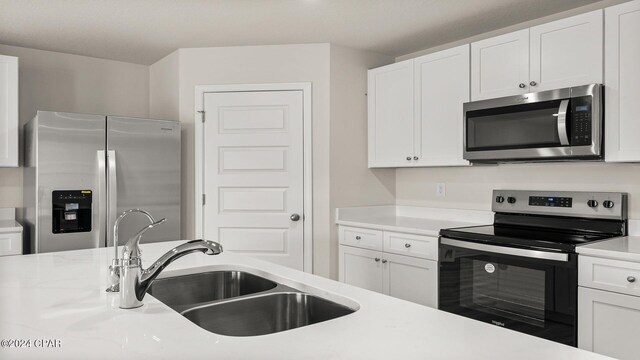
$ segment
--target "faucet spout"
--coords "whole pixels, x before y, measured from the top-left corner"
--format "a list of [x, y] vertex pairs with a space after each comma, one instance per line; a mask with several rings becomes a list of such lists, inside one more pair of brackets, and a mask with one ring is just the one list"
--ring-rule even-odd
[[208, 255], [219, 255], [223, 250], [221, 245], [215, 242], [206, 240], [191, 240], [172, 249], [163, 255], [147, 269], [142, 269], [139, 253], [137, 253], [135, 258], [131, 258], [127, 260], [123, 260], [123, 275], [120, 279], [120, 308], [126, 309], [139, 307], [143, 305], [142, 301], [150, 285], [166, 266], [177, 259], [185, 255], [196, 252], [201, 252]]

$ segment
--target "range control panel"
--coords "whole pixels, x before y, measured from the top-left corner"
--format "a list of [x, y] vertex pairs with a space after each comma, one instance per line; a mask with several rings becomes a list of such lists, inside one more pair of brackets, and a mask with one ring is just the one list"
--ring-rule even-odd
[[617, 219], [621, 220], [627, 218], [627, 194], [616, 192], [595, 192], [549, 191], [503, 190], [493, 190], [492, 208], [493, 212], [547, 215], [592, 218]]
[[559, 197], [537, 196], [529, 196], [529, 206], [536, 206], [559, 207], [567, 207], [572, 208], [572, 197]]
[[92, 190], [57, 190], [52, 192], [52, 233], [56, 234], [61, 233], [86, 232], [90, 232], [92, 227], [91, 221], [92, 213]]

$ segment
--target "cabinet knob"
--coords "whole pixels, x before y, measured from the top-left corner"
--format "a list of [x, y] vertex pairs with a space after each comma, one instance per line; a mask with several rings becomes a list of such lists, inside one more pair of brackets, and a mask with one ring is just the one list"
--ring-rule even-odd
[[630, 283], [634, 283], [636, 280], [637, 279], [633, 276], [629, 276], [628, 275], [627, 280]]
[[291, 215], [290, 218], [291, 221], [299, 221], [301, 217], [300, 216], [300, 215], [295, 213]]
[[413, 160], [418, 160], [419, 159], [416, 155], [415, 157], [414, 155]]
[[384, 259], [382, 261], [383, 265], [385, 263], [387, 263], [387, 261], [388, 260]]
[[537, 84], [537, 82], [535, 81], [531, 81], [530, 84], [530, 86], [536, 86]]
[[410, 248], [411, 246], [411, 244], [409, 243], [405, 243], [404, 247], [405, 245], [405, 248]]
[[380, 260], [380, 258], [376, 258], [378, 257], [374, 258], [375, 263], [376, 262], [379, 262]]
[[525, 83], [520, 83], [519, 86], [519, 88], [523, 89], [524, 87], [525, 89], [526, 85]]
[[357, 240], [361, 240], [361, 236], [356, 236], [355, 239]]
[[406, 156], [406, 160], [409, 161], [412, 159], [409, 155], [407, 158]]

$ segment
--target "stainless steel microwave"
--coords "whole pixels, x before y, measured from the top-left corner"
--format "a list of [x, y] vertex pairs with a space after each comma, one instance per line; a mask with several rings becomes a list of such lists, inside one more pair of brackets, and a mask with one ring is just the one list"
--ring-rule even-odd
[[602, 139], [603, 135], [603, 92], [601, 83], [501, 98], [464, 103], [463, 107], [464, 115], [464, 158], [472, 162], [513, 162], [524, 161], [593, 160], [602, 159], [603, 155]]

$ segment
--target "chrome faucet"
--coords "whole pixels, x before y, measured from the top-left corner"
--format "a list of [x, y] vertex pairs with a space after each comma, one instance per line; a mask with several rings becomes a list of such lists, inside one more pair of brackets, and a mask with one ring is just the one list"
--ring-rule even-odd
[[[121, 221], [128, 215], [135, 212], [144, 214], [149, 220], [151, 224], [155, 223], [154, 219], [150, 213], [144, 210], [140, 209], [130, 209], [121, 213], [114, 223], [113, 236], [114, 257], [112, 263], [109, 267], [109, 287], [105, 290], [108, 292], [118, 292], [119, 290], [121, 262], [118, 256], [118, 247], [119, 243], [118, 239], [119, 225]], [[161, 220], [164, 221], [165, 219]]]
[[206, 240], [191, 240], [172, 249], [163, 255], [147, 269], [142, 269], [142, 262], [139, 245], [142, 234], [148, 230], [163, 222], [164, 219], [146, 227], [128, 241], [123, 250], [122, 257], [122, 270], [120, 280], [120, 308], [127, 309], [136, 308], [143, 305], [142, 301], [150, 285], [165, 267], [175, 260], [190, 253], [196, 252], [200, 252], [210, 255], [215, 255], [220, 254], [223, 250], [221, 245], [215, 242]]

